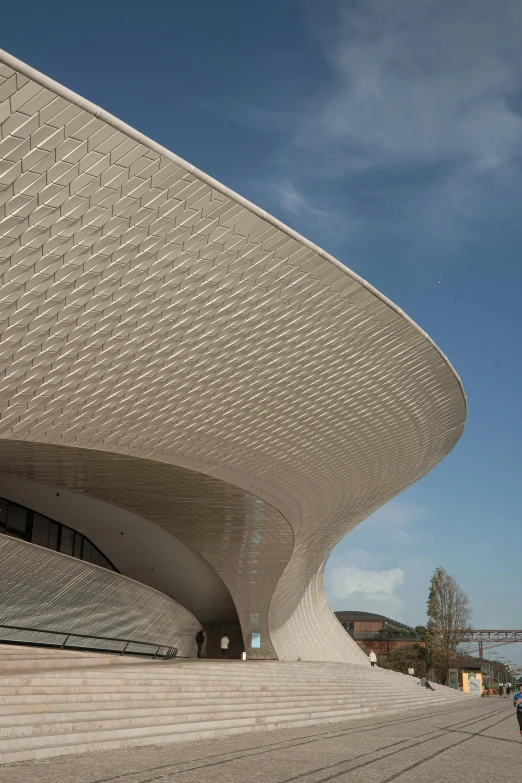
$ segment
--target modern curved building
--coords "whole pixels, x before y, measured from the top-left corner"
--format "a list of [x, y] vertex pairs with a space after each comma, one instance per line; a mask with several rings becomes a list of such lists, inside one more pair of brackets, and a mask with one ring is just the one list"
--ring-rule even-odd
[[370, 513], [424, 475], [452, 449], [463, 431], [466, 407], [461, 383], [447, 360], [426, 335], [392, 303], [331, 256], [238, 195], [104, 111], [7, 54], [0, 51], [0, 499], [1, 638], [44, 641], [55, 632], [138, 642], [177, 647], [180, 655], [194, 655], [196, 630], [207, 628], [210, 649], [225, 628], [235, 653], [260, 658], [368, 662], [329, 609], [323, 586], [323, 566], [333, 546]]

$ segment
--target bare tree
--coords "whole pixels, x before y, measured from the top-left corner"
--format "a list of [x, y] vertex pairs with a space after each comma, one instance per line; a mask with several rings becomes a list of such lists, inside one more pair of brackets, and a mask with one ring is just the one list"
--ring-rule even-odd
[[426, 629], [426, 648], [428, 661], [440, 682], [446, 683], [450, 661], [455, 656], [458, 645], [464, 633], [470, 629], [470, 625], [472, 610], [468, 597], [463, 591], [454, 577], [450, 575], [442, 568], [436, 568], [430, 581], [430, 591], [427, 605], [428, 623]]

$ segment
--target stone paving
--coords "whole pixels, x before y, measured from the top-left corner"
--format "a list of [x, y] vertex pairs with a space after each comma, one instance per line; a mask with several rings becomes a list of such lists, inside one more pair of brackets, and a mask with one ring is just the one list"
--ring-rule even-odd
[[443, 782], [476, 783], [516, 779], [522, 752], [517, 720], [511, 701], [495, 698], [459, 702], [427, 710], [298, 729], [242, 734], [223, 739], [177, 743], [12, 764], [0, 767], [0, 783], [148, 783], [209, 783], [218, 779], [230, 783], [331, 783], [390, 783], [397, 780], [401, 783]]

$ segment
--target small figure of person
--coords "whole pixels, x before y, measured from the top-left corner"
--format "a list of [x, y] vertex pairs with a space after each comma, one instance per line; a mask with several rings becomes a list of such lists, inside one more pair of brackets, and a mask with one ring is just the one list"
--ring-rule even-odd
[[205, 634], [203, 630], [204, 629], [200, 629], [196, 635], [197, 651], [197, 657], [202, 659], [203, 655], [203, 648], [205, 641]]
[[516, 711], [519, 727], [521, 739], [520, 741], [522, 744], [522, 685], [519, 685], [518, 692], [514, 694], [513, 704], [516, 709]]
[[509, 697], [511, 693], [512, 688], [510, 683], [507, 683], [506, 686], [506, 693], [507, 697]]
[[504, 691], [504, 687], [502, 683], [499, 683], [498, 688], [498, 695], [501, 699], [503, 697]]
[[377, 661], [377, 657], [375, 653], [372, 649], [369, 654], [369, 660], [372, 667], [376, 665]]
[[420, 678], [420, 680], [419, 684], [425, 687], [426, 689], [435, 690], [431, 685], [428, 679], [424, 676]]
[[225, 632], [220, 641], [221, 653], [221, 657], [225, 659], [228, 655], [229, 641], [229, 639]]

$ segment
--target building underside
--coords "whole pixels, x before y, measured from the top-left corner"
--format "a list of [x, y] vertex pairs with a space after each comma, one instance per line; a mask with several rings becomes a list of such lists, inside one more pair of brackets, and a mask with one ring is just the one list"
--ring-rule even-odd
[[452, 367], [430, 339], [393, 304], [331, 256], [228, 189], [94, 105], [0, 51], [0, 496], [5, 502], [4, 535], [0, 535], [3, 622], [12, 625], [134, 639], [179, 647], [180, 654], [194, 655], [194, 636], [201, 624], [212, 638], [227, 629], [235, 652], [245, 649], [249, 657], [366, 662], [366, 658], [338, 623], [328, 605], [323, 586], [323, 567], [334, 545], [370, 513], [424, 475], [452, 449], [463, 431], [466, 407], [461, 384]]

